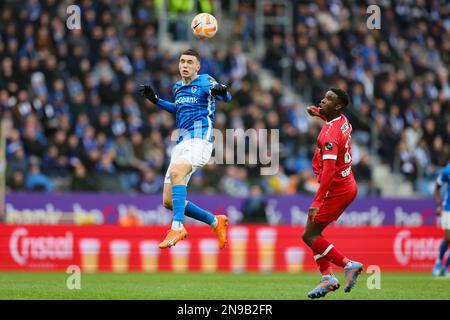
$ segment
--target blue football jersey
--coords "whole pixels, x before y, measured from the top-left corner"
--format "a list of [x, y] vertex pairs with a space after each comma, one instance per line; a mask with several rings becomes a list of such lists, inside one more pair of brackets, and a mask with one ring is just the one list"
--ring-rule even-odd
[[[212, 142], [214, 123], [215, 101], [217, 99], [221, 101], [231, 101], [231, 96], [228, 91], [226, 98], [216, 98], [211, 95], [210, 90], [213, 85], [217, 84], [216, 80], [207, 74], [202, 74], [190, 83], [184, 85], [181, 79], [173, 87], [172, 91], [175, 98], [174, 104], [170, 104], [175, 107], [165, 108], [165, 109], [175, 114], [176, 118], [176, 128], [180, 130], [180, 136], [177, 143], [188, 137], [193, 138], [201, 138]], [[165, 101], [160, 101], [158, 105], [162, 106], [168, 103]]]
[[450, 211], [450, 165], [449, 163], [440, 174], [437, 179], [436, 183], [440, 186], [444, 186], [442, 185], [447, 184], [447, 187], [446, 196], [444, 200], [443, 206], [445, 211]]

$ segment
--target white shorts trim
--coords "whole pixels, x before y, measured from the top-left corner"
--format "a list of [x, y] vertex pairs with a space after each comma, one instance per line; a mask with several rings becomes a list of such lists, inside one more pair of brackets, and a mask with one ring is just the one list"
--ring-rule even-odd
[[193, 138], [191, 139], [183, 140], [174, 147], [172, 151], [170, 163], [165, 176], [164, 183], [171, 183], [170, 176], [170, 170], [173, 163], [178, 159], [183, 159], [188, 161], [192, 166], [192, 170], [190, 174], [186, 178], [186, 185], [189, 181], [191, 176], [197, 169], [202, 167], [207, 164], [211, 156], [213, 148], [213, 144], [206, 140], [199, 138]]

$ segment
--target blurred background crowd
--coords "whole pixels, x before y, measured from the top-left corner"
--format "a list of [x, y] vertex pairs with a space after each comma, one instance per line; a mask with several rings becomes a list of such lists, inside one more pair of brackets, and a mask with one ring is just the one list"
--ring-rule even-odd
[[[449, 158], [450, 124], [450, 4], [443, 1], [376, 1], [381, 9], [381, 29], [367, 31], [367, 6], [372, 2], [335, 0], [309, 1], [289, 1], [289, 7], [282, 1], [264, 1], [263, 14], [281, 22], [290, 19], [291, 31], [276, 23], [264, 25], [265, 46], [262, 54], [257, 54], [256, 36], [258, 21], [255, 1], [234, 0], [217, 2], [205, 1], [168, 1], [168, 11], [172, 14], [208, 11], [221, 13], [219, 24], [226, 26], [231, 34], [224, 32], [208, 43], [192, 42], [202, 55], [202, 73], [208, 73], [229, 87], [234, 99], [230, 104], [217, 103], [215, 127], [223, 132], [227, 129], [280, 129], [280, 168], [277, 175], [260, 176], [260, 165], [224, 165], [211, 163], [193, 176], [189, 185], [189, 192], [222, 193], [238, 196], [258, 196], [265, 193], [314, 193], [317, 185], [310, 163], [317, 135], [324, 121], [309, 118], [304, 108], [318, 102], [329, 87], [336, 86], [348, 91], [353, 101], [346, 112], [353, 126], [353, 164], [361, 195], [376, 195], [383, 191], [372, 179], [377, 166], [387, 166], [391, 174], [401, 174], [412, 186], [415, 194], [430, 195], [430, 186]], [[81, 29], [69, 30], [66, 26], [66, 8], [73, 2], [50, 0], [29, 0], [25, 1], [2, 1], [0, 7], [0, 106], [7, 133], [7, 186], [9, 190], [88, 191], [161, 193], [172, 144], [170, 136], [175, 123], [173, 116], [139, 97], [138, 86], [144, 83], [152, 84], [161, 98], [173, 101], [171, 87], [178, 79], [178, 53], [161, 46], [158, 18], [161, 8], [160, 0], [74, 1], [81, 9]], [[190, 25], [181, 28], [178, 20], [171, 20], [169, 27], [173, 42], [182, 41]], [[270, 75], [269, 81], [262, 76], [266, 73]], [[285, 95], [287, 89], [294, 95]]]

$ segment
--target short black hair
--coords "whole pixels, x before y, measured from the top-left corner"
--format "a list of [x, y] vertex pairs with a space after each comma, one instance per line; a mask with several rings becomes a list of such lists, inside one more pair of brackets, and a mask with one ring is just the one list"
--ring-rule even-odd
[[199, 53], [193, 49], [188, 49], [186, 50], [180, 54], [183, 55], [188, 55], [195, 56], [200, 63], [201, 59]]
[[343, 90], [339, 88], [331, 88], [330, 91], [334, 92], [337, 96], [339, 100], [343, 107], [344, 108], [349, 104], [350, 100], [350, 98], [348, 94]]

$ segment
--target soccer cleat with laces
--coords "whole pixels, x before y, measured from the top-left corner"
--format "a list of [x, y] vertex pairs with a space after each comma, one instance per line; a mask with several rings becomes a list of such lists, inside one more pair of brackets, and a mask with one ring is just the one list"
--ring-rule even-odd
[[330, 274], [332, 275], [327, 275], [323, 276], [318, 286], [308, 293], [308, 297], [312, 299], [320, 298], [325, 296], [327, 293], [335, 291], [339, 289], [340, 285], [337, 278], [334, 275]]
[[348, 265], [344, 268], [345, 276], [347, 281], [344, 290], [344, 292], [350, 292], [352, 288], [356, 285], [357, 279], [357, 278], [362, 271], [364, 266], [360, 263], [355, 261], [350, 261]]
[[227, 242], [227, 233], [228, 219], [229, 218], [224, 215], [219, 215], [215, 218], [217, 218], [217, 225], [215, 229], [214, 227], [214, 232], [216, 233], [218, 240], [220, 250], [224, 248]]
[[159, 248], [163, 249], [168, 248], [174, 246], [177, 242], [186, 238], [188, 234], [186, 230], [183, 226], [183, 229], [179, 230], [175, 230], [171, 229], [167, 232], [167, 234], [164, 240], [159, 244]]

